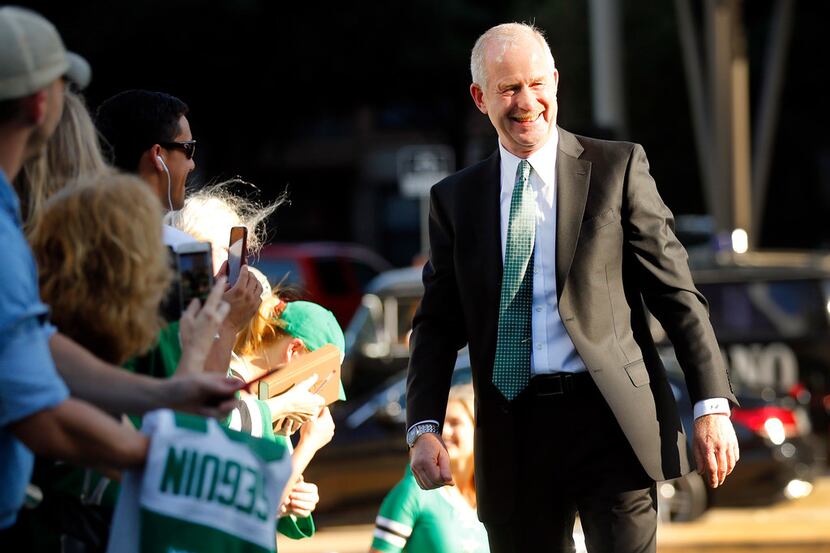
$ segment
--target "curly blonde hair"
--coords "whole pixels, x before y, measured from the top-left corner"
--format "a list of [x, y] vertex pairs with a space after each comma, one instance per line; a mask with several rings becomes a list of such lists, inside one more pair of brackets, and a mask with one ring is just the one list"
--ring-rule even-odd
[[137, 177], [121, 174], [110, 174], [81, 180], [55, 194], [45, 205], [30, 238], [39, 270], [39, 281], [42, 299], [52, 308], [52, 321], [62, 332], [107, 361], [118, 364], [150, 349], [164, 323], [159, 315], [159, 304], [172, 279], [167, 252], [162, 241], [161, 206], [144, 181]]

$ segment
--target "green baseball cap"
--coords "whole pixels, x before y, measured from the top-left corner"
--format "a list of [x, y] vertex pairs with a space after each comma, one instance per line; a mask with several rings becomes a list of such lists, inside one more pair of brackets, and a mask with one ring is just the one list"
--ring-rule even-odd
[[28, 9], [12, 6], [0, 7], [0, 101], [26, 97], [45, 88], [60, 77], [66, 77], [82, 89], [86, 87], [91, 79], [91, 69], [86, 60], [76, 54], [67, 51], [58, 32], [51, 23], [40, 15]]
[[345, 342], [344, 335], [337, 321], [332, 312], [315, 303], [304, 301], [292, 301], [287, 303], [280, 317], [285, 323], [284, 330], [293, 337], [301, 339], [309, 351], [313, 351], [327, 344], [332, 344], [340, 350], [341, 354], [345, 352]]

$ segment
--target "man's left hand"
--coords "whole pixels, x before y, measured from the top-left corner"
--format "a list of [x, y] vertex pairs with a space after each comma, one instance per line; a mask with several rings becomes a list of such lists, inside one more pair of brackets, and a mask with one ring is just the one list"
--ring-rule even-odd
[[715, 488], [723, 484], [726, 478], [733, 470], [739, 458], [739, 449], [736, 435], [730, 419], [726, 414], [710, 414], [698, 417], [694, 423], [694, 433], [692, 446], [698, 472], [705, 477], [710, 487]]

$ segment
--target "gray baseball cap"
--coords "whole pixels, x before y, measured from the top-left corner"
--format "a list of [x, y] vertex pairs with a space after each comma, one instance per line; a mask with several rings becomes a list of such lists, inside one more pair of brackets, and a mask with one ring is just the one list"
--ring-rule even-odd
[[86, 60], [74, 53], [67, 52], [58, 32], [50, 22], [35, 12], [24, 8], [9, 6], [0, 8], [0, 101], [25, 97], [45, 88], [63, 75], [82, 89], [87, 86], [91, 78], [91, 69]]

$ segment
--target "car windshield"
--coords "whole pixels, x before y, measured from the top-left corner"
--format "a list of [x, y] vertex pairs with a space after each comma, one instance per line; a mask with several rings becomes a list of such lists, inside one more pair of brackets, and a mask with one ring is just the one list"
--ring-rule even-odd
[[710, 303], [710, 317], [719, 341], [759, 341], [804, 338], [826, 333], [828, 326], [828, 305], [818, 280], [763, 281], [701, 284], [697, 287]]

